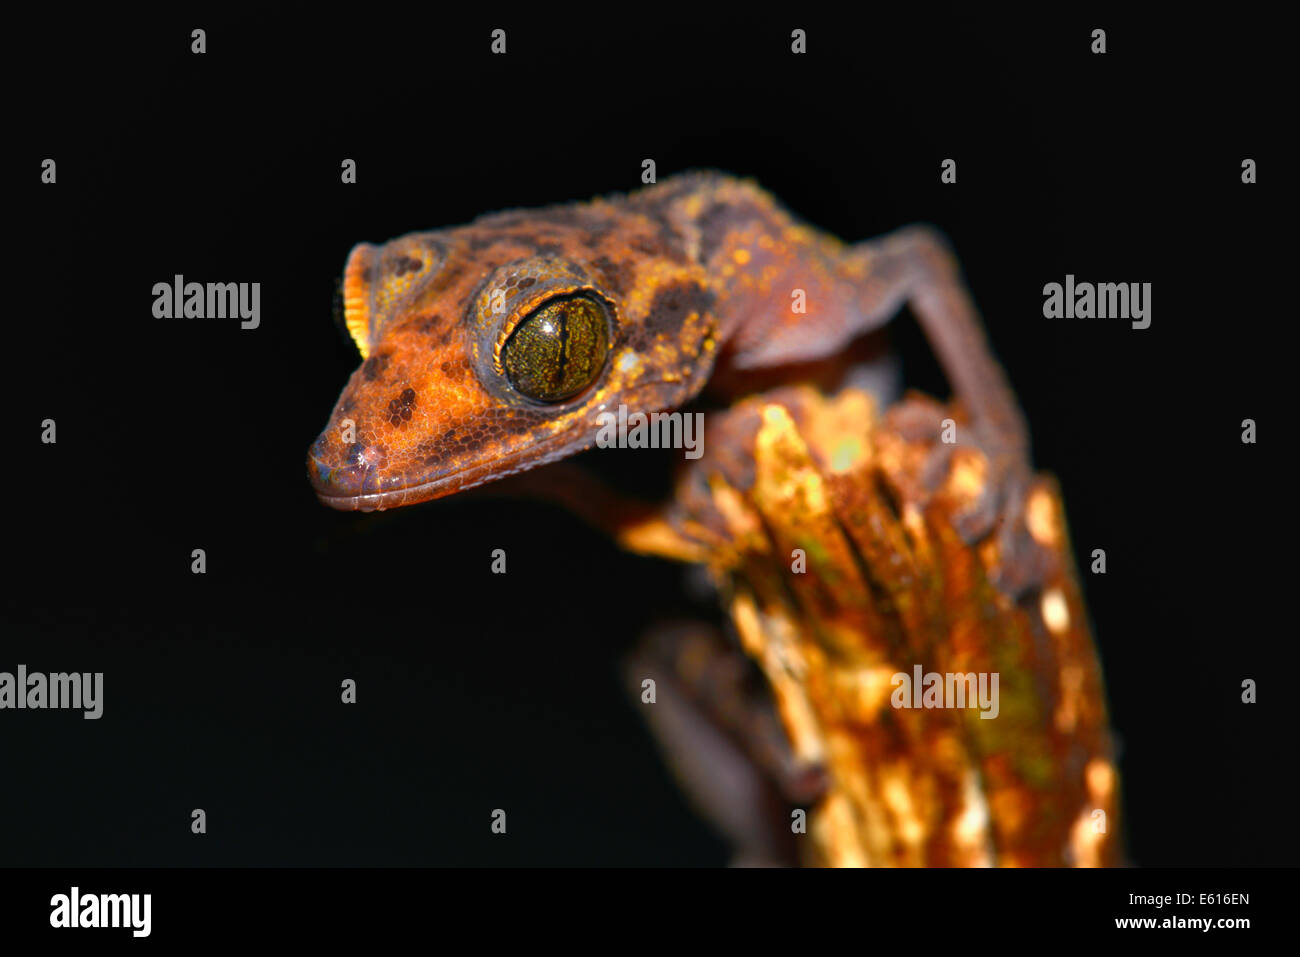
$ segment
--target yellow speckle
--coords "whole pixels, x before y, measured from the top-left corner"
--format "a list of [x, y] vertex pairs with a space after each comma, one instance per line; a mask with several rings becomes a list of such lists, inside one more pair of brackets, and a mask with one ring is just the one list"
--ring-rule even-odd
[[881, 771], [881, 791], [884, 801], [893, 813], [897, 826], [897, 833], [903, 843], [914, 846], [920, 845], [926, 835], [926, 829], [920, 817], [913, 795], [909, 789], [903, 769], [888, 768]]
[[1076, 665], [1062, 666], [1060, 677], [1061, 691], [1058, 708], [1055, 715], [1055, 722], [1059, 731], [1064, 734], [1074, 733], [1079, 717], [1079, 709], [1082, 702], [1082, 690], [1084, 678], [1083, 670]]
[[1061, 531], [1058, 520], [1057, 512], [1051, 494], [1043, 488], [1037, 488], [1031, 494], [1026, 505], [1025, 514], [1026, 525], [1032, 537], [1041, 545], [1051, 548], [1056, 546], [1061, 538]]
[[1114, 788], [1114, 771], [1110, 763], [1101, 759], [1095, 758], [1088, 763], [1085, 773], [1089, 793], [1092, 799], [1099, 803], [1105, 803]]
[[1063, 594], [1059, 588], [1053, 588], [1043, 594], [1040, 605], [1041, 614], [1049, 630], [1058, 635], [1064, 634], [1070, 628], [1070, 616], [1067, 603]]
[[984, 487], [987, 470], [987, 461], [983, 455], [973, 450], [962, 449], [954, 452], [949, 481], [949, 490], [962, 501], [972, 501], [978, 497]]
[[980, 789], [979, 774], [971, 768], [966, 771], [962, 799], [962, 811], [954, 820], [951, 827], [953, 840], [967, 858], [961, 863], [969, 865], [989, 866], [993, 864], [991, 850], [988, 844], [988, 830], [990, 823], [988, 806]]
[[1102, 862], [1102, 851], [1106, 836], [1104, 831], [1099, 831], [1095, 825], [1096, 820], [1093, 816], [1093, 809], [1086, 807], [1080, 811], [1070, 832], [1069, 853], [1075, 866], [1082, 867], [1099, 867]]
[[928, 540], [929, 531], [926, 527], [924, 517], [920, 509], [912, 501], [904, 504], [902, 515], [902, 522], [907, 531], [913, 536], [914, 540], [924, 542]]
[[865, 449], [863, 441], [858, 436], [846, 436], [838, 442], [833, 451], [831, 461], [831, 470], [835, 472], [845, 472], [853, 469], [863, 456]]
[[847, 705], [849, 714], [853, 720], [865, 723], [874, 723], [888, 707], [894, 689], [893, 678], [898, 669], [894, 666], [877, 666], [832, 673]]
[[750, 252], [745, 249], [737, 249], [733, 251], [733, 260], [739, 265], [743, 266], [749, 263], [751, 256]]

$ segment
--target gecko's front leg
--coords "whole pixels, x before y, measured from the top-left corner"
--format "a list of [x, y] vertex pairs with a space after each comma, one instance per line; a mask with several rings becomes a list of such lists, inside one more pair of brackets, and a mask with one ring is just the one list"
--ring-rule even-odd
[[942, 236], [928, 227], [911, 227], [886, 237], [854, 246], [845, 256], [845, 271], [861, 275], [862, 309], [872, 323], [885, 321], [900, 297], [912, 308], [954, 389], [971, 415], [974, 435], [963, 437], [959, 426], [956, 444], [938, 443], [934, 472], [938, 483], [947, 473], [955, 447], [975, 446], [988, 464], [981, 491], [970, 508], [956, 517], [955, 528], [968, 544], [982, 540], [996, 528], [999, 548], [998, 585], [1013, 597], [1041, 584], [1050, 570], [1050, 555], [1028, 533], [1024, 508], [1031, 475], [1028, 429], [1005, 375], [995, 360], [956, 260]]
[[715, 173], [683, 175], [631, 196], [566, 207], [501, 213], [452, 229], [406, 235], [379, 246], [361, 244], [349, 255], [344, 284], [345, 323], [365, 356], [309, 454], [309, 474], [322, 501], [337, 509], [384, 509], [441, 497], [569, 456], [600, 441], [617, 409], [643, 413], [678, 409], [698, 395], [715, 374], [794, 365], [833, 356], [909, 304], [918, 317], [971, 421], [956, 437], [984, 458], [979, 494], [956, 523], [969, 543], [995, 533], [999, 544], [998, 581], [1006, 592], [1018, 593], [1041, 581], [1040, 557], [1024, 528], [1023, 503], [1029, 468], [1027, 434], [1013, 396], [991, 353], [955, 262], [936, 233], [916, 227], [851, 247], [796, 221], [755, 184]]
[[[955, 446], [977, 449], [985, 462], [980, 492], [955, 525], [969, 545], [996, 533], [1000, 558], [997, 582], [1004, 591], [1015, 596], [1043, 582], [1048, 557], [1026, 531], [1024, 505], [1031, 472], [1027, 427], [1008, 382], [994, 357], [955, 258], [941, 235], [929, 227], [913, 226], [874, 240], [846, 246], [793, 220], [763, 192], [733, 180], [709, 184], [702, 199], [686, 200], [679, 214], [693, 223], [706, 267], [717, 280], [725, 350], [719, 360], [724, 369], [759, 369], [810, 361], [842, 351], [853, 338], [887, 323], [905, 305], [914, 313], [963, 407], [970, 413], [969, 425], [958, 423], [955, 444], [937, 443], [933, 473], [942, 482]], [[940, 437], [943, 423], [934, 421], [927, 439]]]

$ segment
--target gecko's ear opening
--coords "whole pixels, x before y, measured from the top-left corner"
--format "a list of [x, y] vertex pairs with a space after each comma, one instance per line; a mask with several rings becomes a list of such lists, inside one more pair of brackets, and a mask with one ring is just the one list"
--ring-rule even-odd
[[375, 247], [362, 243], [353, 248], [348, 257], [344, 272], [342, 293], [344, 317], [344, 323], [363, 359], [369, 358], [370, 320], [370, 286], [372, 279], [371, 267], [374, 257]]

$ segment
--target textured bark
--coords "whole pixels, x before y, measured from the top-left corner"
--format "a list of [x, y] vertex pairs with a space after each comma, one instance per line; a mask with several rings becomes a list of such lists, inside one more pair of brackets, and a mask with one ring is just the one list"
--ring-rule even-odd
[[[1071, 555], [1059, 491], [1051, 478], [1037, 477], [1025, 495], [1022, 518], [1043, 575], [1042, 585], [1014, 602], [993, 585], [1000, 562], [1028, 560], [1002, 554], [997, 533], [969, 546], [957, 535], [955, 518], [986, 493], [987, 460], [977, 445], [946, 446], [938, 440], [942, 419], [963, 420], [961, 411], [914, 395], [893, 406], [882, 420], [867, 393], [847, 389], [832, 399], [800, 387], [756, 396], [710, 418], [703, 457], [687, 466], [668, 511], [625, 527], [620, 538], [628, 548], [708, 565], [745, 651], [762, 668], [796, 761], [824, 772], [826, 791], [808, 810], [808, 831], [796, 841], [804, 863], [816, 865], [969, 866], [1112, 865], [1120, 862], [1118, 776], [1113, 762], [1102, 680]], [[914, 675], [916, 665], [925, 673], [998, 675], [998, 715], [982, 719], [979, 707], [898, 708], [896, 674]], [[796, 571], [800, 551], [807, 570]]]

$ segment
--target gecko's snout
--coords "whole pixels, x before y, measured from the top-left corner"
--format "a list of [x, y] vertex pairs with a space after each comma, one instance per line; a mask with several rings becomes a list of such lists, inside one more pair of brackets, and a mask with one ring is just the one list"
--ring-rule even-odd
[[338, 453], [326, 434], [322, 434], [309, 448], [308, 463], [309, 479], [318, 497], [323, 503], [342, 510], [355, 510], [360, 508], [359, 500], [366, 490], [367, 479], [371, 478], [377, 462], [366, 462], [365, 447], [356, 447], [346, 459], [340, 460]]
[[332, 508], [347, 511], [374, 511], [435, 497], [427, 493], [418, 497], [416, 492], [428, 490], [413, 488], [405, 472], [389, 470], [383, 446], [356, 443], [346, 448], [346, 455], [341, 455], [336, 443], [332, 443], [324, 432], [310, 448], [308, 458], [309, 478], [319, 500]]
[[324, 504], [342, 511], [374, 511], [414, 504], [446, 496], [572, 453], [585, 444], [582, 434], [561, 433], [536, 448], [525, 448], [524, 454], [499, 453], [479, 456], [435, 455], [413, 462], [399, 450], [384, 445], [359, 442], [343, 444], [328, 427], [309, 449], [307, 460], [309, 478], [319, 500]]

